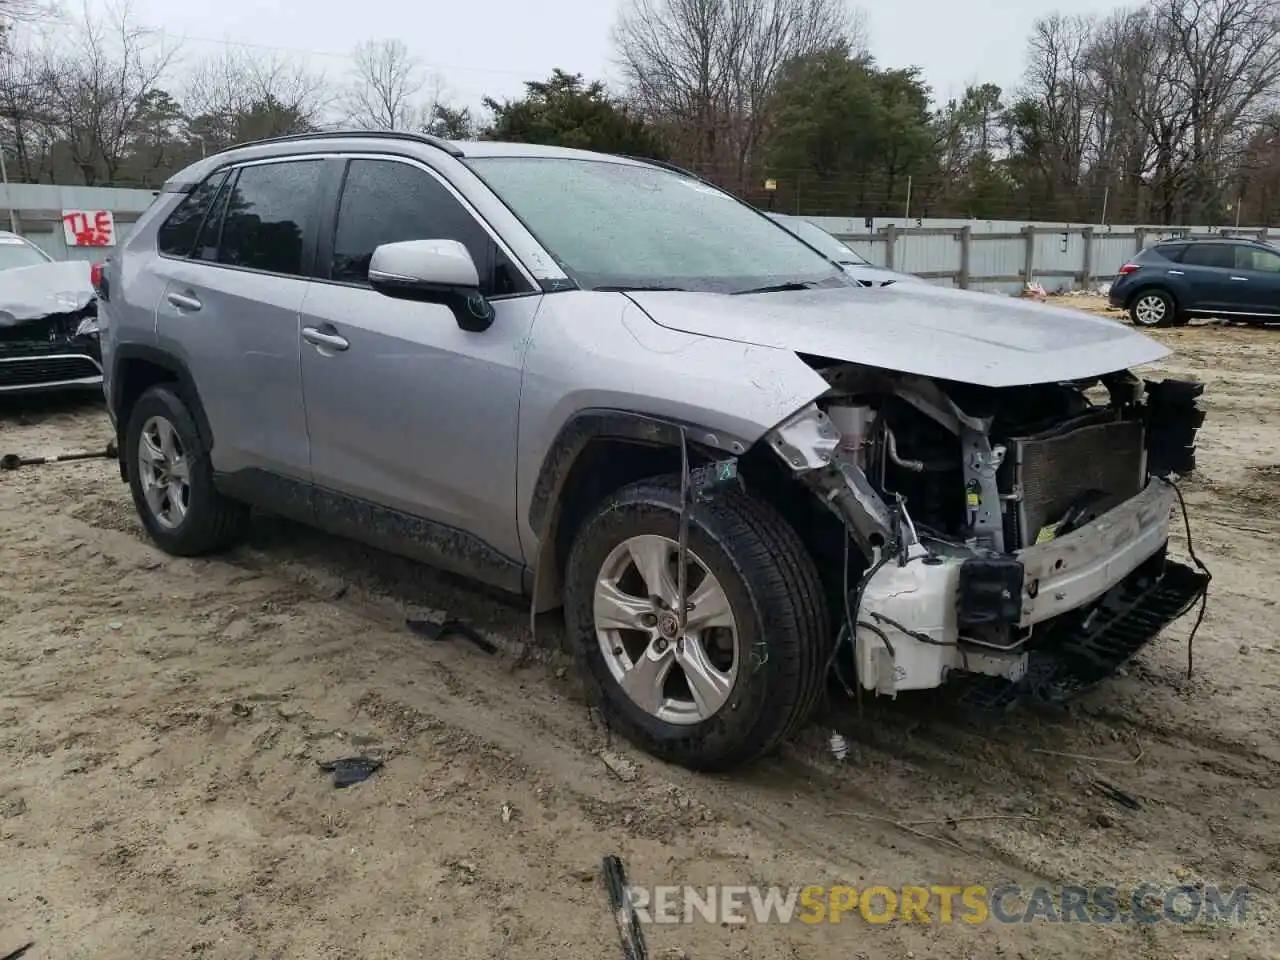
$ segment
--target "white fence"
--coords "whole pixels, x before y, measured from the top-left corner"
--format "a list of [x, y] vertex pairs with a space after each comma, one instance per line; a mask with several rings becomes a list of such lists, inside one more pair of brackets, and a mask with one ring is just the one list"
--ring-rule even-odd
[[1267, 238], [1267, 227], [1215, 228], [1196, 226], [1097, 225], [1003, 221], [859, 219], [832, 217], [805, 218], [837, 236], [872, 263], [916, 275], [936, 283], [990, 292], [1018, 293], [1028, 281], [1038, 283], [1050, 292], [1093, 287], [1111, 281], [1128, 258], [1155, 241], [1176, 236], [1214, 234]]

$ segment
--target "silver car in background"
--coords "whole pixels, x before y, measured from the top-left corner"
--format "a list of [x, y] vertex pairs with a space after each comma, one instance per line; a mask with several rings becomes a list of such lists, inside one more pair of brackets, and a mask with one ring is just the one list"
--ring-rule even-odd
[[769, 212], [768, 216], [787, 230], [842, 267], [852, 278], [865, 285], [880, 285], [903, 281], [921, 283], [926, 282], [911, 274], [892, 270], [872, 264], [843, 242], [817, 225], [802, 217]]

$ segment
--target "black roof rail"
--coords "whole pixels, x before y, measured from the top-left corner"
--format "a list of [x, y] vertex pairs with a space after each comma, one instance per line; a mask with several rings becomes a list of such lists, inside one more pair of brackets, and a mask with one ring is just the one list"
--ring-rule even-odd
[[335, 130], [333, 131], [316, 131], [278, 136], [235, 144], [226, 148], [218, 153], [241, 148], [296, 141], [355, 138], [374, 139], [392, 139], [415, 142], [440, 149], [454, 157], [464, 157], [464, 152], [454, 144], [444, 139], [427, 134], [408, 131], [380, 130]]
[[651, 158], [627, 155], [621, 155], [623, 158], [656, 166], [670, 171], [675, 172], [702, 182], [710, 182], [696, 173], [687, 169], [671, 163]]
[[1158, 244], [1171, 243], [1200, 242], [1229, 242], [1252, 243], [1270, 246], [1270, 243], [1255, 236], [1236, 236], [1217, 233], [1209, 234], [1186, 234], [1181, 236], [1168, 238], [1157, 241]]

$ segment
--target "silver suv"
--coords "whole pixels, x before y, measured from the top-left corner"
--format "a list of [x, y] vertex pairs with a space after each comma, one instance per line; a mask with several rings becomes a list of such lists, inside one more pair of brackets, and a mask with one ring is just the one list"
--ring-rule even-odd
[[1107, 673], [1204, 592], [1204, 577], [1165, 556], [1176, 489], [1164, 478], [1191, 470], [1199, 384], [1144, 382], [1126, 371], [1168, 352], [1132, 328], [1072, 311], [918, 284], [861, 287], [832, 261], [758, 211], [685, 172], [632, 159], [522, 144], [447, 142], [413, 134], [325, 133], [250, 144], [202, 160], [173, 177], [99, 280], [107, 394], [119, 437], [120, 467], [148, 533], [164, 551], [190, 556], [234, 545], [253, 505], [525, 595], [539, 612], [561, 606], [585, 682], [614, 727], [660, 757], [698, 768], [727, 768], [767, 752], [806, 721], [834, 676], [884, 695], [935, 687], [952, 675], [1009, 695], [1067, 689]]

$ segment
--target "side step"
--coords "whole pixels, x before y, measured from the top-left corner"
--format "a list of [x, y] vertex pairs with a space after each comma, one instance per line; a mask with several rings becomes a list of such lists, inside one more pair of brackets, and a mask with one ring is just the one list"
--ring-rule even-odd
[[1145, 578], [1132, 579], [1115, 587], [1083, 620], [1059, 633], [1046, 645], [1030, 651], [1027, 673], [1017, 684], [996, 678], [975, 678], [961, 694], [960, 703], [982, 710], [1005, 710], [1025, 702], [1060, 702], [1105, 680], [1173, 622], [1188, 612], [1205, 593], [1210, 580], [1204, 573], [1180, 563], [1166, 559], [1163, 574], [1153, 583]]

